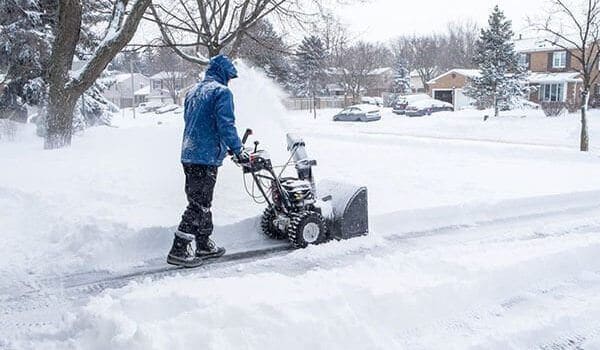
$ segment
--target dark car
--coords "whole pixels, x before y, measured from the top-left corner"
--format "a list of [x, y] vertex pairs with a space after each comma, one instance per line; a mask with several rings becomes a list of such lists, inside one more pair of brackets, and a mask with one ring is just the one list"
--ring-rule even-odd
[[406, 107], [410, 104], [422, 100], [432, 99], [429, 95], [425, 94], [415, 94], [413, 95], [408, 95], [399, 97], [392, 107], [392, 112], [399, 115], [405, 115]]
[[414, 117], [421, 116], [430, 115], [433, 113], [443, 111], [453, 111], [454, 109], [452, 104], [445, 102], [433, 99], [427, 99], [415, 102], [408, 105], [405, 110], [405, 114], [410, 117]]
[[381, 116], [380, 111], [378, 107], [374, 105], [365, 104], [361, 104], [348, 107], [337, 114], [333, 117], [333, 121], [354, 121], [367, 122], [380, 120]]

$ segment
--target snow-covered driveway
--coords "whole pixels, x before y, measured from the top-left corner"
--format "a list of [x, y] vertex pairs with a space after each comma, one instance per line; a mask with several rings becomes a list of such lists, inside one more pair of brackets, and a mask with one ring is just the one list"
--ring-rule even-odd
[[[123, 288], [104, 291], [73, 317], [64, 317], [57, 333], [35, 335], [12, 345], [35, 348], [128, 349], [185, 349], [200, 345], [210, 349], [329, 349], [333, 348], [374, 349], [406, 348], [415, 349], [480, 349], [535, 348], [559, 349], [594, 348], [600, 345], [600, 262], [597, 258], [600, 247], [600, 199], [597, 192], [523, 201], [526, 214], [520, 216], [503, 205], [482, 209], [506, 218], [459, 224], [455, 222], [438, 229], [394, 233], [389, 216], [376, 217], [374, 224], [384, 231], [369, 237], [324, 245], [239, 265], [224, 264], [157, 279], [141, 279]], [[88, 293], [95, 295], [94, 284], [68, 290], [47, 299], [63, 306], [80, 304]], [[36, 305], [37, 310], [7, 310], [7, 319], [19, 319], [19, 312], [30, 313], [30, 319], [19, 326], [36, 328], [35, 315], [56, 320], [56, 306]], [[555, 206], [546, 210], [534, 209], [537, 203]], [[61, 295], [71, 299], [68, 303], [60, 299]], [[556, 211], [563, 203], [566, 210]]]

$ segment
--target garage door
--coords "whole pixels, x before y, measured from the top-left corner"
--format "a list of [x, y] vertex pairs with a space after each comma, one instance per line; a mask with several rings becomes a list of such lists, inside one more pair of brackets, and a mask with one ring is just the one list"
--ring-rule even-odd
[[453, 104], [453, 91], [451, 90], [435, 90], [434, 93], [434, 97], [435, 99]]

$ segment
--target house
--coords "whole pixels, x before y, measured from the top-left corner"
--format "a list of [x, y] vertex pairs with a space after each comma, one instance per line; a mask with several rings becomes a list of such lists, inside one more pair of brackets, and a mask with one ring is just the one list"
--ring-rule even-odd
[[[558, 102], [563, 103], [570, 109], [576, 109], [581, 103], [582, 80], [580, 75], [576, 70], [579, 64], [576, 59], [572, 59], [575, 48], [566, 50], [558, 46], [555, 41], [539, 38], [515, 40], [515, 47], [520, 63], [529, 70], [528, 83], [532, 88], [528, 100], [542, 104]], [[434, 98], [453, 103], [456, 109], [464, 108], [469, 105], [470, 101], [462, 92], [469, 79], [478, 76], [479, 70], [461, 69], [453, 69], [435, 78], [428, 82], [428, 93]], [[597, 82], [591, 92], [590, 105], [600, 105], [600, 82]], [[568, 48], [573, 46], [566, 43], [559, 43], [560, 45]], [[600, 67], [595, 66], [593, 74], [597, 74]]]
[[131, 107], [145, 101], [134, 93], [138, 90], [149, 86], [150, 82], [149, 78], [139, 73], [123, 73], [117, 72], [108, 75], [107, 77], [102, 78], [102, 81], [107, 87], [102, 93], [105, 98], [116, 105], [120, 108]]
[[[576, 106], [580, 104], [581, 100], [580, 94], [582, 87], [582, 80], [580, 76], [575, 70], [579, 63], [575, 60], [571, 58], [575, 48], [567, 43], [558, 43], [566, 48], [573, 47], [573, 49], [565, 50], [555, 44], [555, 41], [538, 38], [531, 38], [529, 39], [522, 39], [515, 41], [515, 48], [519, 55], [519, 60], [531, 73], [529, 80], [531, 86], [535, 87], [530, 94], [530, 100], [541, 103], [548, 102], [563, 102], [570, 106]], [[592, 90], [592, 99], [598, 99], [600, 91], [597, 88]], [[598, 67], [594, 67], [595, 71], [598, 72]]]
[[414, 70], [410, 72], [410, 75], [411, 89], [413, 93], [424, 93], [425, 91], [425, 87], [421, 78], [420, 74], [415, 70]]
[[162, 71], [150, 77], [150, 89], [148, 94], [146, 97], [149, 102], [171, 103], [180, 104], [182, 99], [189, 90], [196, 84], [197, 80], [193, 75], [186, 72], [174, 71]]
[[453, 104], [456, 111], [470, 106], [474, 100], [464, 94], [463, 90], [469, 80], [480, 75], [480, 71], [476, 69], [453, 69], [442, 74], [427, 82], [428, 91], [431, 96], [436, 99]]
[[367, 73], [367, 79], [366, 96], [380, 97], [387, 93], [392, 92], [392, 86], [394, 78], [394, 72], [393, 68], [389, 67], [380, 67], [372, 70]]

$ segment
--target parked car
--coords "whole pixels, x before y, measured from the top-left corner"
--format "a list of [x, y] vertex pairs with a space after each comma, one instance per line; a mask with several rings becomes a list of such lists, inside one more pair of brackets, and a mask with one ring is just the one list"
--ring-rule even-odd
[[408, 95], [399, 97], [396, 102], [392, 105], [393, 109], [392, 112], [396, 114], [403, 115], [405, 114], [406, 107], [410, 104], [422, 100], [427, 100], [432, 98], [426, 94], [415, 94], [413, 95]]
[[373, 97], [363, 96], [361, 99], [361, 103], [364, 104], [368, 104], [380, 106], [383, 106], [383, 98], [379, 97]]
[[164, 103], [155, 101], [151, 101], [153, 102], [144, 102], [139, 104], [138, 107], [140, 113], [146, 113], [155, 111], [160, 108], [164, 106]]
[[381, 115], [379, 107], [375, 105], [363, 104], [351, 106], [343, 110], [337, 114], [333, 117], [333, 121], [358, 121], [365, 122], [376, 121], [381, 119]]
[[168, 104], [160, 108], [156, 109], [155, 113], [158, 114], [162, 114], [173, 111], [179, 109], [179, 106], [175, 104]]
[[405, 110], [405, 114], [410, 117], [430, 115], [433, 113], [441, 111], [454, 111], [453, 104], [429, 98], [431, 99], [420, 100], [412, 103], [407, 106]]

